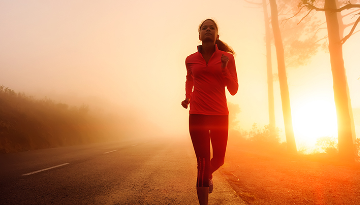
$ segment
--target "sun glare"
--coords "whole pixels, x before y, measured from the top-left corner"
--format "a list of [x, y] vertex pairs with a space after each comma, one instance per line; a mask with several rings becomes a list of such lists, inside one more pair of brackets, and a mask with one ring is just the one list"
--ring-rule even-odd
[[293, 113], [292, 111], [294, 133], [297, 144], [311, 150], [315, 147], [316, 142], [318, 138], [323, 137], [337, 137], [337, 124], [335, 104], [333, 102], [324, 100], [309, 100], [303, 103], [302, 103], [297, 106], [293, 107]]

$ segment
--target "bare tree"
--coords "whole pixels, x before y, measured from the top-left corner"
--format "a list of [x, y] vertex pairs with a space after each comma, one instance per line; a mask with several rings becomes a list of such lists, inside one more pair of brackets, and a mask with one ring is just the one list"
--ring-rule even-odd
[[268, 1], [264, 0], [257, 2], [245, 0], [243, 0], [250, 4], [260, 7], [262, 7], [264, 15], [265, 38], [266, 52], [267, 77], [268, 91], [268, 102], [269, 118], [269, 122], [270, 132], [274, 133], [275, 131], [276, 126], [275, 119], [274, 96], [273, 83], [272, 62], [271, 43], [272, 39], [271, 32], [270, 23], [270, 19], [268, 13], [268, 9], [267, 2]]
[[269, 122], [270, 130], [271, 134], [273, 134], [275, 130], [276, 126], [275, 121], [275, 113], [274, 102], [273, 81], [272, 67], [271, 54], [271, 38], [268, 11], [267, 4], [266, 0], [262, 0], [262, 4], [264, 13], [265, 36], [266, 48], [267, 68], [267, 75], [268, 93], [268, 97], [269, 117]]
[[[295, 6], [293, 1], [289, 0], [279, 0], [280, 4], [279, 7], [279, 11], [275, 18], [282, 18], [283, 25], [278, 29], [285, 34], [285, 44], [283, 50], [284, 56], [285, 66], [291, 67], [295, 67], [306, 64], [312, 56], [316, 53], [319, 46], [317, 36], [314, 35], [304, 38], [302, 31], [306, 29], [314, 29], [315, 24], [319, 22], [315, 21], [313, 25], [306, 23], [297, 26], [296, 15], [288, 18]], [[275, 131], [275, 116], [274, 105], [273, 82], [274, 80], [272, 72], [271, 44], [273, 37], [271, 33], [271, 19], [268, 14], [268, 2], [265, 0], [259, 1], [243, 0], [249, 3], [263, 9], [264, 15], [265, 35], [267, 67], [268, 98], [269, 114], [269, 126], [271, 131]], [[277, 73], [285, 73], [279, 80], [281, 87], [281, 96], [283, 108], [283, 113], [284, 119], [291, 120], [289, 121], [285, 122], [287, 141], [290, 140], [290, 144], [295, 143], [294, 135], [292, 129], [290, 105], [286, 105], [289, 101], [289, 93], [288, 89], [285, 68], [279, 67], [280, 71]], [[296, 146], [290, 145], [289, 150], [296, 150]], [[281, 42], [284, 40], [280, 38]]]
[[[285, 65], [286, 69], [290, 67], [295, 68], [299, 66], [306, 65], [309, 61], [317, 52], [320, 47], [320, 41], [325, 38], [319, 39], [318, 32], [321, 28], [322, 24], [320, 20], [313, 16], [309, 16], [305, 19], [300, 19], [302, 15], [306, 14], [306, 9], [298, 9], [298, 2], [291, 0], [277, 0], [276, 5], [278, 9], [277, 18], [279, 23], [278, 24], [281, 35], [281, 40], [283, 43], [283, 49]], [[271, 130], [274, 130], [275, 126], [274, 102], [273, 87], [273, 82], [274, 80], [272, 72], [271, 51], [271, 45], [273, 37], [271, 33], [271, 25], [272, 21], [268, 14], [268, 4], [267, 0], [243, 0], [249, 3], [263, 9], [264, 15], [265, 35], [267, 66], [268, 95], [269, 113], [269, 125]], [[289, 92], [287, 86], [286, 71], [284, 71], [285, 75], [285, 79], [279, 78], [279, 82], [283, 85], [281, 89], [283, 106], [287, 100], [283, 99], [284, 93]], [[283, 113], [285, 119], [286, 112], [284, 113], [287, 107], [283, 107]], [[286, 124], [292, 124], [290, 121]], [[287, 117], [291, 119], [291, 115]], [[287, 126], [289, 130], [293, 130]], [[313, 33], [312, 31], [317, 31]]]
[[290, 101], [288, 85], [287, 80], [285, 64], [284, 49], [279, 26], [278, 19], [278, 11], [277, 7], [276, 0], [269, 0], [270, 4], [271, 12], [271, 20], [273, 31], [277, 57], [278, 71], [279, 80], [281, 97], [283, 114], [285, 128], [285, 132], [287, 144], [287, 148], [290, 153], [297, 153], [296, 145], [294, 135], [292, 121]]
[[360, 13], [356, 13], [355, 15], [359, 15], [352, 25], [352, 28], [346, 36], [342, 38], [345, 27], [342, 22], [339, 25], [339, 17], [338, 13], [345, 10], [360, 9], [360, 4], [354, 4], [348, 1], [338, 9], [337, 4], [337, 0], [325, 0], [323, 8], [317, 7], [316, 4], [316, 0], [301, 0], [302, 5], [304, 5], [309, 9], [309, 13], [314, 10], [317, 11], [324, 11], [326, 19], [328, 35], [330, 59], [333, 78], [333, 83], [334, 97], [337, 115], [338, 131], [338, 141], [339, 155], [344, 159], [353, 160], [355, 155], [354, 142], [355, 135], [353, 131], [353, 123], [350, 99], [349, 96], [348, 87], [344, 64], [342, 46], [354, 33], [357, 26], [360, 21]]

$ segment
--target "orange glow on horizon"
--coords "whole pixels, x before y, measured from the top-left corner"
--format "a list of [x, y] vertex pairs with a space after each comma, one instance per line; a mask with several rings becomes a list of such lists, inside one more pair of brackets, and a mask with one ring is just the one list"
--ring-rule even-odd
[[328, 100], [318, 99], [308, 99], [299, 105], [292, 108], [293, 125], [295, 138], [298, 145], [306, 146], [304, 148], [311, 150], [314, 148], [318, 138], [323, 137], [337, 137], [337, 122], [336, 111], [334, 102]]

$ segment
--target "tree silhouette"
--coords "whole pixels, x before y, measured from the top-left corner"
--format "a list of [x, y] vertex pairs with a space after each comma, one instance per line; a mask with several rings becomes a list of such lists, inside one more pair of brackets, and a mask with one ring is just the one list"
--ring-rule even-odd
[[269, 122], [270, 132], [274, 132], [276, 127], [275, 118], [274, 97], [273, 83], [274, 79], [273, 80], [272, 65], [272, 59], [271, 44], [272, 38], [271, 33], [270, 22], [271, 22], [268, 14], [268, 10], [267, 1], [265, 0], [261, 0], [261, 3], [252, 1], [244, 0], [246, 2], [253, 5], [259, 6], [259, 8], [262, 7], [264, 15], [265, 40], [266, 52], [266, 60], [267, 74], [268, 96], [268, 102], [269, 118]]
[[[277, 7], [279, 7], [277, 16], [278, 16], [280, 22], [282, 22], [281, 27], [279, 26], [281, 33], [282, 41], [284, 41], [283, 47], [284, 53], [284, 59], [286, 67], [292, 67], [294, 68], [306, 64], [317, 51], [320, 46], [317, 35], [306, 35], [301, 31], [312, 30], [316, 30], [321, 21], [310, 18], [299, 25], [298, 22], [299, 21], [298, 17], [293, 15], [289, 18], [292, 11], [298, 11], [293, 7], [297, 8], [293, 1], [289, 0], [279, 0]], [[273, 85], [273, 81], [275, 80], [272, 73], [271, 50], [271, 44], [273, 37], [271, 33], [271, 19], [268, 14], [268, 4], [266, 0], [253, 0], [255, 1], [243, 0], [249, 3], [263, 9], [264, 14], [265, 36], [266, 49], [267, 69], [268, 96], [269, 114], [269, 122], [270, 130], [275, 131], [275, 125], [274, 102]], [[281, 82], [287, 85], [287, 80], [282, 79]], [[306, 12], [301, 10], [300, 14]], [[311, 19], [313, 22], [309, 23]]]
[[262, 0], [262, 4], [264, 13], [265, 36], [266, 48], [267, 68], [267, 74], [268, 94], [268, 98], [269, 116], [269, 120], [270, 132], [274, 134], [276, 126], [275, 121], [275, 114], [274, 101], [273, 80], [272, 68], [271, 53], [271, 36], [270, 31], [269, 18], [267, 4], [266, 0]]
[[323, 8], [316, 7], [316, 3], [320, 3], [315, 0], [301, 0], [300, 6], [303, 5], [309, 9], [309, 13], [314, 10], [319, 11], [324, 11], [326, 19], [328, 36], [330, 57], [333, 80], [334, 99], [336, 108], [338, 128], [338, 142], [339, 154], [343, 159], [350, 160], [354, 160], [355, 151], [354, 146], [355, 133], [354, 132], [354, 123], [352, 117], [352, 110], [349, 96], [347, 80], [344, 64], [342, 46], [354, 33], [357, 26], [360, 20], [360, 13], [354, 14], [359, 16], [352, 25], [352, 29], [346, 36], [342, 38], [345, 26], [342, 22], [339, 25], [339, 12], [346, 10], [348, 10], [360, 8], [360, 4], [353, 4], [349, 1], [345, 3], [341, 8], [337, 8], [337, 0], [325, 0]]
[[297, 151], [296, 146], [293, 129], [291, 111], [289, 92], [287, 80], [285, 64], [284, 49], [279, 26], [278, 19], [278, 11], [277, 7], [276, 0], [269, 0], [270, 4], [271, 12], [271, 20], [273, 31], [277, 57], [278, 71], [279, 80], [281, 97], [283, 114], [285, 130], [286, 140], [287, 144], [287, 148], [290, 153], [296, 153]]
[[265, 0], [261, 0], [261, 3], [252, 1], [244, 0], [246, 2], [250, 4], [258, 6], [259, 8], [262, 7], [264, 15], [265, 38], [266, 54], [266, 62], [267, 74], [268, 96], [268, 104], [269, 118], [269, 122], [270, 132], [275, 132], [276, 125], [275, 120], [274, 96], [273, 83], [274, 80], [272, 70], [272, 56], [271, 47], [272, 35], [271, 37], [270, 19], [268, 14], [268, 10], [267, 1]]

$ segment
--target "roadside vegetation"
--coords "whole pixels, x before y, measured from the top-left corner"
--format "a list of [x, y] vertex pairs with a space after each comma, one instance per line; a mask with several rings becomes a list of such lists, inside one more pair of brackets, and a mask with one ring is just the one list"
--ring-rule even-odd
[[[270, 132], [270, 126], [266, 125], [262, 128], [258, 127], [257, 124], [253, 124], [251, 130], [247, 131], [230, 130], [230, 136], [234, 143], [240, 148], [249, 151], [259, 152], [264, 153], [275, 155], [280, 155], [284, 156], [288, 155], [286, 146], [286, 142], [281, 142], [279, 135], [280, 130], [278, 129], [274, 132]], [[331, 137], [322, 137], [317, 139], [315, 146], [315, 148], [311, 153], [307, 153], [305, 148], [298, 150], [297, 157], [301, 157], [306, 158], [310, 160], [323, 161], [334, 161], [338, 160], [338, 143], [337, 138]], [[360, 161], [360, 140], [358, 137], [354, 143], [355, 149], [356, 151], [355, 156], [357, 161]]]
[[[239, 126], [235, 116], [240, 113], [240, 109], [238, 105], [230, 103], [228, 106], [230, 111], [229, 122], [229, 137], [232, 143], [238, 148], [246, 151], [262, 153], [281, 156], [288, 156], [287, 145], [286, 141], [282, 142], [280, 138], [280, 131], [277, 127], [273, 131], [270, 125], [266, 125], [263, 127], [259, 127], [255, 122], [250, 130], [242, 130]], [[338, 143], [337, 138], [325, 136], [317, 139], [315, 146], [311, 153], [307, 153], [305, 148], [299, 148], [296, 156], [302, 158], [314, 161], [336, 161], [341, 160], [339, 157], [338, 147]], [[356, 138], [354, 142], [355, 157], [356, 161], [360, 161], [360, 138]]]
[[120, 126], [121, 122], [120, 118], [114, 115], [95, 113], [91, 111], [87, 105], [75, 106], [70, 106], [67, 104], [55, 102], [49, 98], [39, 99], [27, 95], [23, 93], [18, 93], [11, 89], [0, 85], [0, 153], [6, 153], [53, 147], [73, 145], [111, 140], [118, 138], [121, 134], [125, 135], [127, 131], [126, 125]]

